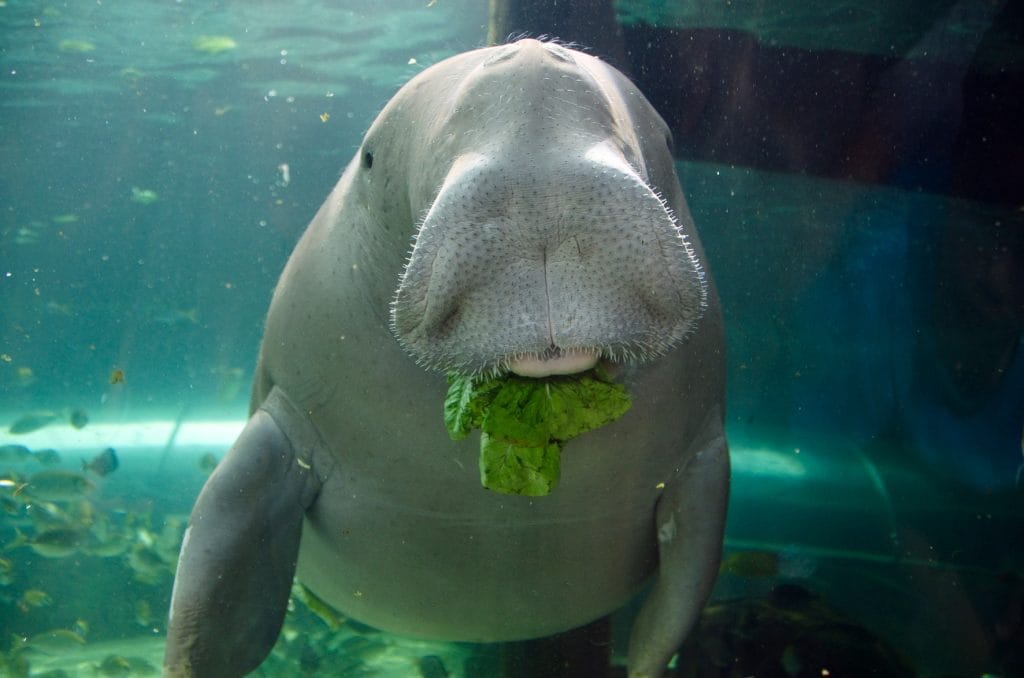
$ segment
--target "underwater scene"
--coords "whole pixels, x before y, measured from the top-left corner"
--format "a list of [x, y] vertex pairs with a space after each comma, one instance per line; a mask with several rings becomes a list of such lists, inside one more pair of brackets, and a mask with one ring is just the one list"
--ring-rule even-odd
[[[403, 84], [451, 56], [524, 38], [550, 39], [613, 64], [649, 99], [671, 133], [671, 158], [702, 245], [692, 280], [715, 277], [699, 308], [720, 304], [724, 328], [724, 425], [731, 465], [722, 554], [707, 604], [666, 667], [665, 676], [909, 676], [963, 678], [1024, 676], [1024, 127], [1024, 7], [1006, 0], [767, 2], [556, 0], [36, 1], [0, 0], [0, 615], [0, 676], [154, 676], [162, 673], [172, 592], [185, 532], [199, 493], [248, 425], [251, 395], [268, 384], [257, 365], [272, 296], [291, 253], [346, 169], [382, 169], [362, 139]], [[643, 621], [644, 590], [580, 632], [552, 624], [546, 638], [488, 642], [434, 640], [380, 630], [361, 614], [347, 615], [298, 578], [283, 583], [284, 624], [253, 624], [277, 640], [251, 676], [628, 676], [632, 629]], [[371, 384], [395, 350], [408, 350], [409, 390], [392, 402], [353, 403], [370, 441], [417, 437], [397, 430], [426, 383], [436, 390], [436, 431], [446, 438], [445, 374], [420, 377], [418, 344], [402, 323], [404, 287], [373, 311], [395, 335], [371, 359], [350, 365], [353, 383]], [[622, 415], [618, 413], [540, 442], [557, 467], [544, 486], [497, 490], [556, 501], [576, 470], [567, 448], [557, 485], [561, 444]], [[411, 130], [436, 124], [425, 105], [399, 107]], [[485, 120], [532, 108], [510, 98], [489, 102]], [[577, 563], [570, 546], [545, 542], [545, 560]], [[647, 434], [690, 424], [683, 412], [677, 421], [651, 420]], [[596, 388], [614, 394], [603, 361], [594, 371]], [[412, 237], [393, 255], [418, 267]], [[541, 168], [526, 167], [529, 185], [545, 192]], [[398, 266], [380, 284], [391, 296], [404, 269]], [[669, 542], [651, 515], [650, 546]], [[288, 473], [307, 471], [313, 458], [297, 455]], [[497, 436], [481, 418], [458, 426]], [[420, 570], [432, 554], [392, 565]], [[424, 210], [409, 214], [408, 225], [432, 223]], [[293, 328], [312, 342], [322, 327]], [[479, 402], [451, 388], [468, 411]], [[600, 554], [579, 568], [601, 572]], [[364, 251], [385, 258], [378, 238]]]

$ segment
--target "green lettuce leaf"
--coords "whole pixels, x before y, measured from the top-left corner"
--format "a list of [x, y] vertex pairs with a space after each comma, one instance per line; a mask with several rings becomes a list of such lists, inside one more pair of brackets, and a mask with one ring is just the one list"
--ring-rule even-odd
[[481, 484], [486, 488], [502, 493], [529, 496], [543, 496], [549, 494], [557, 484], [560, 474], [560, 459], [561, 445], [555, 442], [536, 446], [522, 445], [500, 438], [493, 438], [484, 431], [481, 435], [481, 452], [479, 460]]
[[449, 388], [444, 407], [445, 423], [451, 437], [457, 440], [465, 437], [474, 429], [481, 429], [480, 475], [483, 487], [502, 493], [535, 496], [548, 495], [559, 483], [561, 446], [570, 439], [618, 419], [631, 407], [631, 401], [625, 387], [612, 381], [596, 369], [575, 375], [532, 378], [511, 375], [475, 379], [452, 374], [448, 376]]

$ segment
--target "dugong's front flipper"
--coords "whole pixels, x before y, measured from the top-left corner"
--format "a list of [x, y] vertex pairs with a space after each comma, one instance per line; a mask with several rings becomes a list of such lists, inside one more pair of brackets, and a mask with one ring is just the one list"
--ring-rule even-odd
[[[182, 546], [172, 597], [164, 665], [165, 676], [240, 676], [256, 668], [272, 648], [282, 625], [295, 571], [304, 512], [315, 497], [319, 484], [308, 462], [302, 460], [303, 444], [290, 433], [293, 426], [278, 426], [279, 410], [259, 410], [252, 415], [240, 436], [204, 486], [191, 515]], [[267, 400], [282, 399], [276, 389]]]
[[665, 493], [659, 499], [656, 514], [659, 560], [657, 578], [633, 626], [629, 646], [629, 677], [634, 678], [662, 676], [667, 664], [695, 623], [711, 591], [718, 572], [729, 489], [729, 463], [726, 440], [720, 432], [691, 458], [678, 477], [666, 485]]

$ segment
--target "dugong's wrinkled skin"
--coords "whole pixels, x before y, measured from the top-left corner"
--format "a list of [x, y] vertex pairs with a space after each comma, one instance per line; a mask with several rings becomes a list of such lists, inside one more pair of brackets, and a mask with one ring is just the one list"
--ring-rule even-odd
[[[630, 637], [630, 676], [658, 676], [696, 619], [717, 573], [728, 490], [728, 455], [723, 430], [724, 355], [719, 302], [672, 165], [665, 123], [624, 76], [595, 58], [552, 44], [522, 40], [513, 44], [464, 53], [426, 70], [401, 89], [374, 123], [350, 165], [296, 247], [273, 297], [263, 340], [248, 424], [197, 500], [183, 546], [172, 601], [165, 666], [168, 675], [233, 676], [252, 669], [266, 656], [280, 629], [294, 573], [315, 594], [361, 622], [400, 634], [448, 640], [491, 642], [551, 635], [605, 616], [631, 599], [656, 575]], [[473, 373], [513, 370], [531, 376], [586, 369], [598, 360], [630, 389], [634, 406], [622, 419], [565, 444], [560, 485], [547, 497], [506, 496], [481, 488], [477, 467], [479, 438], [451, 441], [441, 419], [446, 370]]]

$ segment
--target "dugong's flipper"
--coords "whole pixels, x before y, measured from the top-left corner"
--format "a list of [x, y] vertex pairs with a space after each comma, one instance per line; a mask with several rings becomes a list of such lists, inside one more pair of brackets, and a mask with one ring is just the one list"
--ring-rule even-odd
[[728, 496], [729, 462], [725, 437], [720, 432], [702, 448], [667, 486], [657, 505], [656, 522], [659, 551], [659, 564], [657, 577], [633, 626], [629, 646], [629, 677], [634, 678], [662, 676], [667, 664], [695, 623], [711, 591], [718, 572]]
[[[256, 668], [271, 650], [282, 625], [295, 571], [304, 512], [315, 497], [319, 484], [291, 430], [295, 426], [278, 426], [279, 410], [264, 407], [253, 414], [238, 439], [206, 483], [193, 510], [183, 542], [172, 595], [164, 664], [164, 676], [240, 676]], [[276, 388], [269, 399], [283, 400]]]

